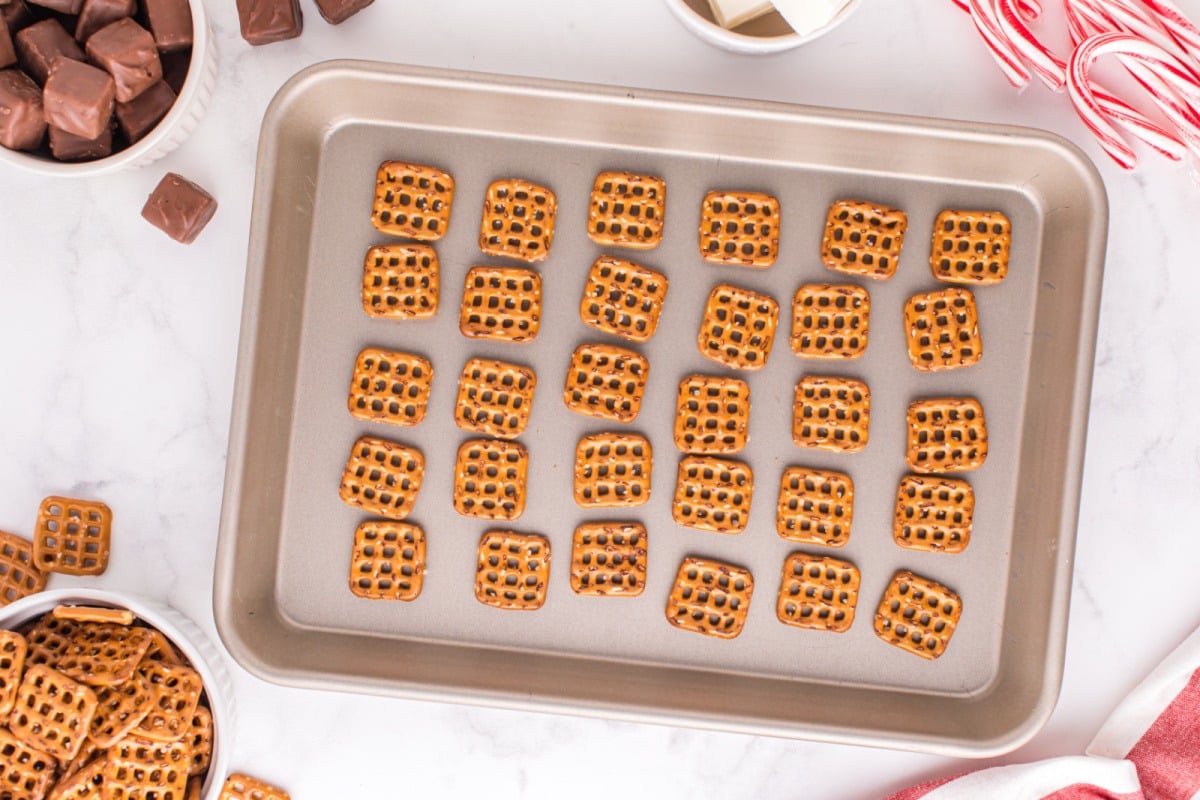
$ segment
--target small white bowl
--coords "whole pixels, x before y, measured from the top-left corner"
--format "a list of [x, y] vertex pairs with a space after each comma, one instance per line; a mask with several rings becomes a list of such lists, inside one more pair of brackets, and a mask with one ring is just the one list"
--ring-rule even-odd
[[716, 23], [707, 0], [665, 0], [667, 5], [683, 25], [694, 34], [708, 43], [737, 53], [757, 55], [777, 53], [792, 49], [823, 35], [845, 21], [862, 0], [851, 0], [824, 26], [803, 36], [795, 33], [778, 13], [773, 11], [764, 16], [746, 23], [734, 30], [725, 29]]
[[236, 726], [232, 684], [219, 651], [195, 623], [178, 612], [147, 598], [82, 588], [72, 588], [46, 591], [26, 597], [0, 609], [0, 629], [13, 630], [50, 612], [56, 605], [75, 604], [129, 609], [141, 620], [158, 629], [188, 660], [202, 678], [213, 719], [213, 752], [206, 780], [201, 793], [202, 800], [218, 800], [228, 768]]
[[163, 157], [178, 147], [196, 128], [210, 101], [217, 72], [217, 57], [210, 24], [203, 0], [189, 0], [193, 22], [193, 48], [188, 73], [176, 101], [166, 116], [141, 140], [129, 147], [104, 158], [91, 161], [61, 162], [42, 155], [0, 147], [0, 162], [45, 175], [79, 177], [109, 174], [125, 169], [145, 166]]

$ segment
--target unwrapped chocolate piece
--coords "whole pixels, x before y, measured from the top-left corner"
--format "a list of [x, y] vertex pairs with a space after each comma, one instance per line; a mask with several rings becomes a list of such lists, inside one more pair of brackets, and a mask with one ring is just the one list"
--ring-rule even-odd
[[15, 38], [16, 33], [34, 22], [35, 18], [24, 0], [12, 0], [6, 5], [0, 2], [0, 16], [8, 27], [10, 34]]
[[0, 14], [0, 69], [10, 67], [17, 63], [17, 56], [13, 39], [4, 16]]
[[75, 39], [84, 44], [95, 33], [101, 29], [125, 17], [132, 17], [136, 10], [136, 0], [85, 0], [75, 30]]
[[190, 48], [193, 43], [193, 21], [188, 0], [141, 0], [149, 28], [160, 50], [170, 52]]
[[142, 217], [177, 241], [186, 244], [193, 242], [215, 213], [217, 206], [215, 199], [199, 186], [174, 173], [167, 173], [149, 197], [142, 211]]
[[37, 148], [41, 143], [46, 131], [46, 125], [43, 114], [42, 91], [33, 80], [18, 69], [0, 70], [0, 144], [9, 149], [28, 150]]
[[52, 155], [60, 161], [73, 161], [92, 160], [106, 157], [113, 152], [113, 129], [111, 125], [106, 125], [102, 133], [94, 139], [86, 139], [53, 126], [49, 127], [49, 142]]
[[159, 81], [129, 103], [118, 102], [114, 110], [120, 129], [131, 144], [140, 140], [156, 126], [167, 114], [176, 100], [176, 93], [163, 81]]
[[48, 124], [87, 140], [99, 139], [110, 123], [115, 101], [115, 87], [112, 77], [101, 69], [70, 59], [60, 58], [55, 60], [45, 84], [43, 96], [44, 113]]
[[319, 12], [324, 19], [331, 24], [337, 25], [354, 15], [374, 2], [374, 0], [315, 0]]
[[163, 70], [163, 79], [177, 95], [181, 92], [186, 81], [189, 70], [192, 53], [190, 48], [185, 50], [159, 54]]
[[84, 61], [84, 54], [75, 41], [56, 19], [51, 18], [40, 21], [25, 28], [16, 34], [15, 41], [19, 61], [24, 71], [40, 85], [44, 85], [49, 75], [51, 66], [55, 59], [62, 58]]
[[162, 68], [154, 38], [150, 33], [131, 18], [126, 17], [111, 24], [96, 33], [87, 41], [86, 52], [91, 62], [105, 69], [114, 79], [116, 100], [125, 103], [130, 102], [162, 78]]
[[84, 0], [29, 0], [34, 4], [62, 14], [72, 15], [79, 14]]
[[263, 45], [298, 37], [303, 30], [303, 18], [298, 0], [237, 0], [241, 32], [244, 39], [252, 45]]

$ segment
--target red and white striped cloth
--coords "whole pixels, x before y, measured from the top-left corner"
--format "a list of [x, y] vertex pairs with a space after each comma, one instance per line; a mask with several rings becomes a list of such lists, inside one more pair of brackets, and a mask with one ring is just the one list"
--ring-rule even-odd
[[926, 783], [890, 795], [887, 800], [1134, 800], [1200, 800], [1200, 630], [1195, 631], [1118, 706], [1088, 747], [1086, 755], [1057, 758], [1035, 763], [992, 768]]

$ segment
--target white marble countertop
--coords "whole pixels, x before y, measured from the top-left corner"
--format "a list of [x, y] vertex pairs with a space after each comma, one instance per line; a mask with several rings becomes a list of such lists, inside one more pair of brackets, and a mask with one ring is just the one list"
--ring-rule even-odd
[[[1098, 162], [1111, 198], [1111, 219], [1064, 685], [1058, 708], [1041, 735], [999, 763], [1080, 752], [1111, 707], [1200, 621], [1194, 566], [1200, 556], [1200, 434], [1197, 314], [1200, 280], [1192, 238], [1200, 213], [1200, 191], [1184, 169], [1147, 154], [1136, 174], [1122, 174], [1103, 157], [1063, 98], [1034, 86], [1019, 96], [1003, 81], [968, 22], [947, 0], [872, 0], [830, 36], [779, 57], [749, 58], [719, 52], [683, 30], [658, 0], [511, 0], [504, 2], [382, 0], [341, 27], [329, 27], [306, 2], [307, 30], [300, 40], [254, 49], [239, 39], [233, 1], [210, 3], [220, 54], [220, 77], [209, 114], [183, 148], [149, 169], [86, 181], [52, 180], [5, 169], [0, 178], [0, 528], [29, 536], [39, 499], [51, 492], [100, 497], [114, 508], [117, 538], [110, 570], [91, 584], [165, 599], [212, 632], [211, 586], [233, 381], [258, 124], [272, 93], [296, 70], [321, 60], [345, 57], [1043, 127], [1077, 141]], [[490, 791], [501, 797], [789, 797], [867, 800], [921, 780], [981, 765], [932, 756], [564, 717], [287, 689], [260, 682], [234, 665], [240, 734], [232, 765], [281, 784], [300, 800], [379, 796], [462, 796]], [[195, 245], [182, 248], [148, 227], [137, 215], [146, 195], [167, 168], [207, 186], [221, 202], [217, 216]], [[1200, 0], [1180, 0], [1197, 19]]]

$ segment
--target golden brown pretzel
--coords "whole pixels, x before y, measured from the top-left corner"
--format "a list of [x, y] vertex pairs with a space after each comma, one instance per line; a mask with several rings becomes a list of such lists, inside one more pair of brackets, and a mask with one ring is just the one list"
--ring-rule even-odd
[[430, 166], [413, 164], [400, 161], [385, 161], [378, 168], [372, 221], [377, 229], [388, 234], [429, 241], [440, 239], [447, 231], [454, 195], [454, 180], [447, 172]]
[[455, 510], [463, 516], [492, 520], [513, 520], [519, 518], [524, 511], [529, 452], [518, 442], [495, 439], [475, 439], [463, 443], [457, 451], [453, 499]]
[[603, 171], [596, 176], [591, 194], [588, 221], [588, 235], [595, 243], [641, 249], [656, 247], [661, 241], [664, 222], [666, 193], [665, 182], [660, 178], [627, 172]]
[[625, 259], [605, 255], [598, 258], [589, 271], [580, 305], [580, 317], [584, 323], [596, 329], [638, 342], [647, 341], [654, 335], [668, 290], [668, 279], [663, 274]]
[[578, 594], [587, 595], [632, 597], [642, 594], [645, 585], [647, 564], [647, 535], [644, 527], [637, 523], [598, 522], [581, 524], [576, 529], [573, 540], [571, 573], [570, 578], [572, 589]]
[[351, 592], [357, 596], [371, 599], [411, 601], [417, 598], [422, 590], [425, 571], [426, 538], [423, 529], [410, 523], [379, 520], [368, 520], [360, 524], [356, 530], [351, 562], [349, 585]]
[[778, 619], [785, 624], [800, 628], [829, 631], [839, 633], [849, 630], [854, 620], [861, 578], [859, 571], [853, 564], [842, 560], [796, 552], [788, 556], [784, 563], [782, 579], [776, 610]]
[[438, 310], [440, 287], [440, 269], [438, 257], [432, 246], [420, 244], [392, 244], [372, 247], [367, 253], [364, 262], [362, 289], [362, 305], [368, 316], [395, 319], [422, 319], [434, 316]]
[[799, 467], [789, 467], [782, 473], [777, 512], [777, 532], [780, 537], [792, 541], [834, 547], [843, 547], [850, 538], [854, 505], [854, 487], [852, 479], [845, 473]]
[[866, 289], [855, 285], [805, 284], [798, 289], [793, 298], [793, 317], [790, 344], [796, 355], [807, 358], [830, 359], [852, 359], [861, 357], [867, 348], [869, 332], [870, 298]]
[[775, 263], [778, 254], [780, 223], [780, 204], [776, 198], [764, 193], [711, 191], [706, 194], [702, 201], [699, 231], [699, 246], [703, 258], [711, 262], [765, 268]]
[[1006, 277], [1011, 247], [1011, 222], [1001, 212], [944, 210], [940, 213], [934, 224], [931, 249], [931, 269], [935, 278], [948, 282], [990, 284], [998, 283]]
[[779, 316], [779, 305], [772, 297], [728, 284], [719, 284], [711, 292], [705, 307], [697, 342], [700, 353], [713, 361], [735, 369], [756, 370], [763, 368], [766, 364], [772, 347]]
[[465, 277], [459, 324], [461, 333], [469, 338], [481, 338], [519, 343], [529, 342], [536, 338], [539, 330], [542, 305], [542, 280], [539, 274], [531, 270], [513, 267], [474, 266], [470, 269]]
[[903, 211], [868, 202], [852, 200], [840, 200], [831, 204], [828, 212], [821, 251], [822, 260], [829, 269], [881, 280], [889, 279], [896, 271], [907, 225], [907, 216]]
[[432, 363], [419, 355], [371, 347], [361, 351], [356, 360], [347, 403], [351, 415], [358, 419], [381, 422], [399, 426], [411, 426], [419, 424], [424, 418], [427, 410], [433, 375]]
[[982, 345], [975, 297], [969, 290], [955, 287], [932, 292], [914, 295], [907, 300], [904, 311], [907, 344], [910, 361], [915, 369], [926, 372], [973, 366], [982, 357]]
[[653, 454], [649, 441], [641, 435], [606, 432], [581, 437], [576, 449], [574, 476], [574, 495], [576, 503], [582, 507], [630, 507], [640, 505], [648, 501], [650, 496]]
[[618, 346], [599, 344], [584, 344], [575, 349], [567, 374], [564, 392], [564, 402], [567, 408], [579, 414], [622, 422], [632, 422], [639, 414], [650, 366], [648, 360], [639, 353]]
[[672, 509], [674, 522], [683, 526], [725, 534], [740, 534], [747, 526], [754, 486], [753, 473], [750, 467], [742, 462], [708, 456], [685, 456], [679, 463], [676, 488]]
[[866, 384], [858, 380], [815, 376], [805, 376], [796, 384], [793, 411], [793, 441], [799, 446], [849, 453], [860, 452], [867, 446], [869, 438], [870, 392]]
[[538, 535], [495, 530], [483, 534], [479, 544], [475, 589], [476, 598], [483, 604], [506, 610], [536, 610], [544, 604], [548, 585], [550, 565], [550, 544], [546, 538]]
[[490, 255], [507, 257], [530, 262], [541, 261], [548, 257], [554, 234], [557, 200], [554, 192], [543, 186], [520, 179], [502, 179], [490, 184], [485, 195], [479, 241], [481, 251]]
[[674, 429], [674, 442], [679, 450], [686, 453], [721, 455], [739, 453], [747, 444], [750, 407], [750, 389], [747, 383], [738, 379], [695, 374], [684, 378], [678, 388]]
[[690, 557], [684, 559], [680, 566], [667, 601], [666, 614], [668, 621], [676, 627], [714, 637], [729, 639], [737, 637], [744, 627], [754, 588], [754, 581], [750, 572], [742, 568], [713, 560]]
[[886, 642], [923, 658], [933, 660], [943, 655], [962, 615], [962, 602], [957, 594], [943, 585], [905, 570], [896, 573], [884, 594], [875, 617], [874, 628], [877, 635]]

